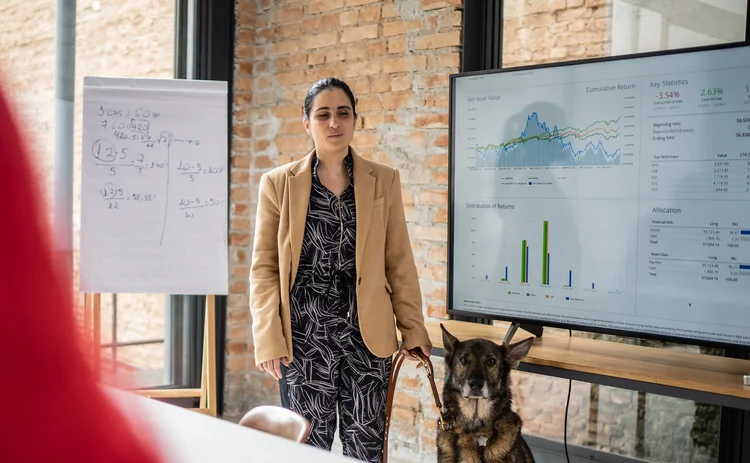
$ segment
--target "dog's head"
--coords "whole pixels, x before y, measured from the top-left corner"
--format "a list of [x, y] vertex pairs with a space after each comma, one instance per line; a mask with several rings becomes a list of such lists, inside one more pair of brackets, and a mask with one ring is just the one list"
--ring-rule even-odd
[[528, 353], [534, 338], [529, 338], [525, 340], [508, 346], [500, 345], [486, 339], [472, 339], [461, 342], [441, 325], [445, 355], [444, 354], [446, 372], [445, 379], [445, 387], [457, 392], [465, 398], [487, 399], [509, 393], [509, 374], [511, 369], [517, 368], [519, 363]]

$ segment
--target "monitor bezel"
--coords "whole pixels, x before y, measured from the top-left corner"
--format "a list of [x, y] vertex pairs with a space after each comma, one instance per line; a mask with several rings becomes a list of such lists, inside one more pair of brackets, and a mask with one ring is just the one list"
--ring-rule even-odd
[[608, 335], [701, 347], [726, 349], [739, 348], [750, 348], [750, 344], [724, 342], [627, 330], [621, 330], [537, 319], [459, 310], [453, 309], [454, 275], [454, 260], [455, 190], [455, 86], [458, 79], [499, 74], [514, 73], [532, 70], [556, 69], [564, 67], [594, 65], [617, 61], [630, 61], [654, 57], [692, 54], [740, 48], [750, 49], [750, 45], [746, 42], [731, 43], [628, 54], [559, 62], [546, 63], [498, 69], [453, 73], [449, 78], [448, 179], [447, 267], [446, 310], [447, 314], [513, 323], [519, 323]]

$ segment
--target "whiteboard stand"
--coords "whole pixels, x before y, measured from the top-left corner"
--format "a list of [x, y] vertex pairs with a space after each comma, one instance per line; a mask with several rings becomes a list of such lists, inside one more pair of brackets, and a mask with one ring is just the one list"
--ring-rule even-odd
[[101, 365], [101, 293], [84, 293], [84, 332], [87, 337], [91, 336], [92, 369], [97, 381], [100, 379]]
[[[139, 389], [131, 392], [153, 399], [193, 398], [200, 398], [199, 407], [190, 409], [208, 415], [216, 417], [218, 413], [217, 400], [216, 340], [215, 311], [215, 295], [207, 295], [206, 300], [204, 331], [202, 357], [201, 388], [167, 389]], [[97, 381], [101, 376], [101, 293], [84, 293], [84, 330], [91, 335], [93, 370]]]

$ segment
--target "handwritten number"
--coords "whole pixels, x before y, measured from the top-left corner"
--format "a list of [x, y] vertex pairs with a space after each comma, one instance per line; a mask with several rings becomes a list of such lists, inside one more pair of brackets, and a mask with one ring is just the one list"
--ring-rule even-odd
[[144, 162], [144, 159], [145, 157], [143, 153], [141, 153], [140, 156], [139, 162], [142, 162], [140, 163]]
[[111, 176], [115, 176], [116, 174], [115, 167], [111, 167], [110, 170], [110, 174]]
[[190, 180], [192, 183], [195, 179], [193, 174], [190, 174]]

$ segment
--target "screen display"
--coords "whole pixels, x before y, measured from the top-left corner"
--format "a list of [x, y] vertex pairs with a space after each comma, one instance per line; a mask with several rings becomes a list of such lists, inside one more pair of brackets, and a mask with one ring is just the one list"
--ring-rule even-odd
[[750, 345], [750, 47], [733, 47], [665, 55], [451, 76], [451, 207], [449, 311], [506, 320], [522, 320], [599, 331], [612, 331], [649, 337], [691, 339], [712, 343]]

